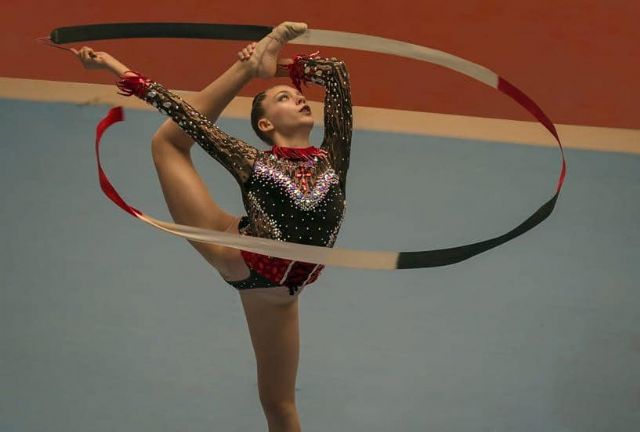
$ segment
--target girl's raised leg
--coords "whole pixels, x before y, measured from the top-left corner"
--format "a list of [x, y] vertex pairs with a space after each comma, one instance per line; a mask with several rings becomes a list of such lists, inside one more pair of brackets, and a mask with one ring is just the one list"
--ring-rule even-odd
[[[284, 22], [275, 28], [270, 35], [266, 36], [257, 43], [251, 43], [238, 54], [239, 59], [219, 77], [202, 90], [189, 99], [185, 99], [190, 105], [208, 118], [214, 124], [220, 114], [244, 86], [254, 77], [269, 78], [276, 76], [279, 53], [287, 42], [305, 32], [307, 27], [305, 23]], [[155, 133], [154, 138], [170, 142], [180, 148], [189, 150], [194, 142], [172, 119], [167, 119]]]
[[[220, 114], [238, 93], [255, 75], [253, 67], [249, 62], [238, 60], [219, 77], [202, 90], [191, 97], [185, 99], [192, 107], [207, 117], [210, 121], [215, 123]], [[169, 117], [160, 127], [154, 135], [154, 140], [170, 143], [179, 148], [188, 151], [193, 144], [193, 139], [185, 132]]]

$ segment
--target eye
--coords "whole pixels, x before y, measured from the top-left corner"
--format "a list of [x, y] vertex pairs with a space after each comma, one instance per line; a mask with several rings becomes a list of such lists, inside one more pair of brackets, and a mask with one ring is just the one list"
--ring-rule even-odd
[[288, 98], [288, 95], [286, 94], [281, 95], [278, 99], [280, 101], [284, 99], [282, 98]]

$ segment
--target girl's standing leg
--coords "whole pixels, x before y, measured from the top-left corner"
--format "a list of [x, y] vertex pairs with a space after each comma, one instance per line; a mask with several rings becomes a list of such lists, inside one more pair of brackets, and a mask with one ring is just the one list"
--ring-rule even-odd
[[[283, 301], [283, 295], [274, 295], [270, 293], [259, 293], [260, 289], [240, 291], [242, 302], [256, 358], [259, 396], [268, 424], [269, 432], [301, 432], [301, 427], [295, 399], [295, 386], [299, 360], [299, 330], [298, 295]], [[282, 291], [289, 291], [284, 286]], [[274, 290], [273, 287], [265, 290]]]

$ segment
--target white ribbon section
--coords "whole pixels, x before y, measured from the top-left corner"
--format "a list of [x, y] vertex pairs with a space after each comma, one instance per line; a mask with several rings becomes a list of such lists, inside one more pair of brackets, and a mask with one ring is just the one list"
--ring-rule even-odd
[[312, 29], [308, 29], [304, 34], [290, 41], [290, 44], [336, 47], [366, 51], [392, 55], [424, 61], [442, 66], [451, 69], [475, 79], [487, 85], [497, 89], [498, 85], [498, 75], [489, 69], [469, 61], [445, 52], [405, 42], [401, 41], [374, 36], [345, 32]]
[[302, 262], [307, 262], [340, 267], [368, 269], [396, 269], [398, 252], [354, 250], [299, 244], [217, 231], [185, 225], [171, 223], [159, 220], [144, 214], [137, 214], [140, 219], [162, 230], [183, 238], [205, 243], [211, 243], [265, 255]]

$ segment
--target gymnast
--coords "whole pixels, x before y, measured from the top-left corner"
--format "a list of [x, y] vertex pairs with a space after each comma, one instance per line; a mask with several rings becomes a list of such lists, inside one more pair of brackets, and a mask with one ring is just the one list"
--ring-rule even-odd
[[[249, 44], [238, 53], [238, 59], [218, 78], [187, 101], [140, 73], [133, 71], [106, 52], [97, 52], [86, 46], [73, 52], [86, 68], [107, 70], [117, 75], [120, 94], [139, 97], [169, 117], [154, 134], [151, 141], [152, 156], [168, 208], [176, 223], [245, 235], [317, 246], [333, 247], [345, 214], [346, 204], [346, 175], [348, 170], [352, 129], [352, 112], [349, 79], [345, 63], [335, 58], [324, 58], [317, 55], [299, 55], [292, 59], [279, 59], [279, 53], [285, 44], [305, 32], [307, 25], [303, 23], [283, 22], [259, 42]], [[214, 267], [225, 281], [239, 291], [256, 357], [259, 395], [270, 431], [301, 431], [295, 398], [295, 386], [299, 356], [298, 298], [304, 287], [316, 281], [324, 266], [266, 256], [219, 245], [188, 240], [204, 259]], [[256, 94], [252, 103], [251, 124], [258, 137], [271, 148], [262, 151], [220, 130], [215, 123], [221, 112], [252, 78], [269, 78], [290, 76], [295, 86], [277, 85]], [[192, 162], [190, 152], [194, 141], [231, 173], [240, 186], [246, 215], [236, 216], [224, 211], [212, 198]], [[299, 86], [311, 82], [325, 87], [324, 112], [324, 139], [320, 148], [311, 146], [309, 138], [314, 122], [311, 110]]]

